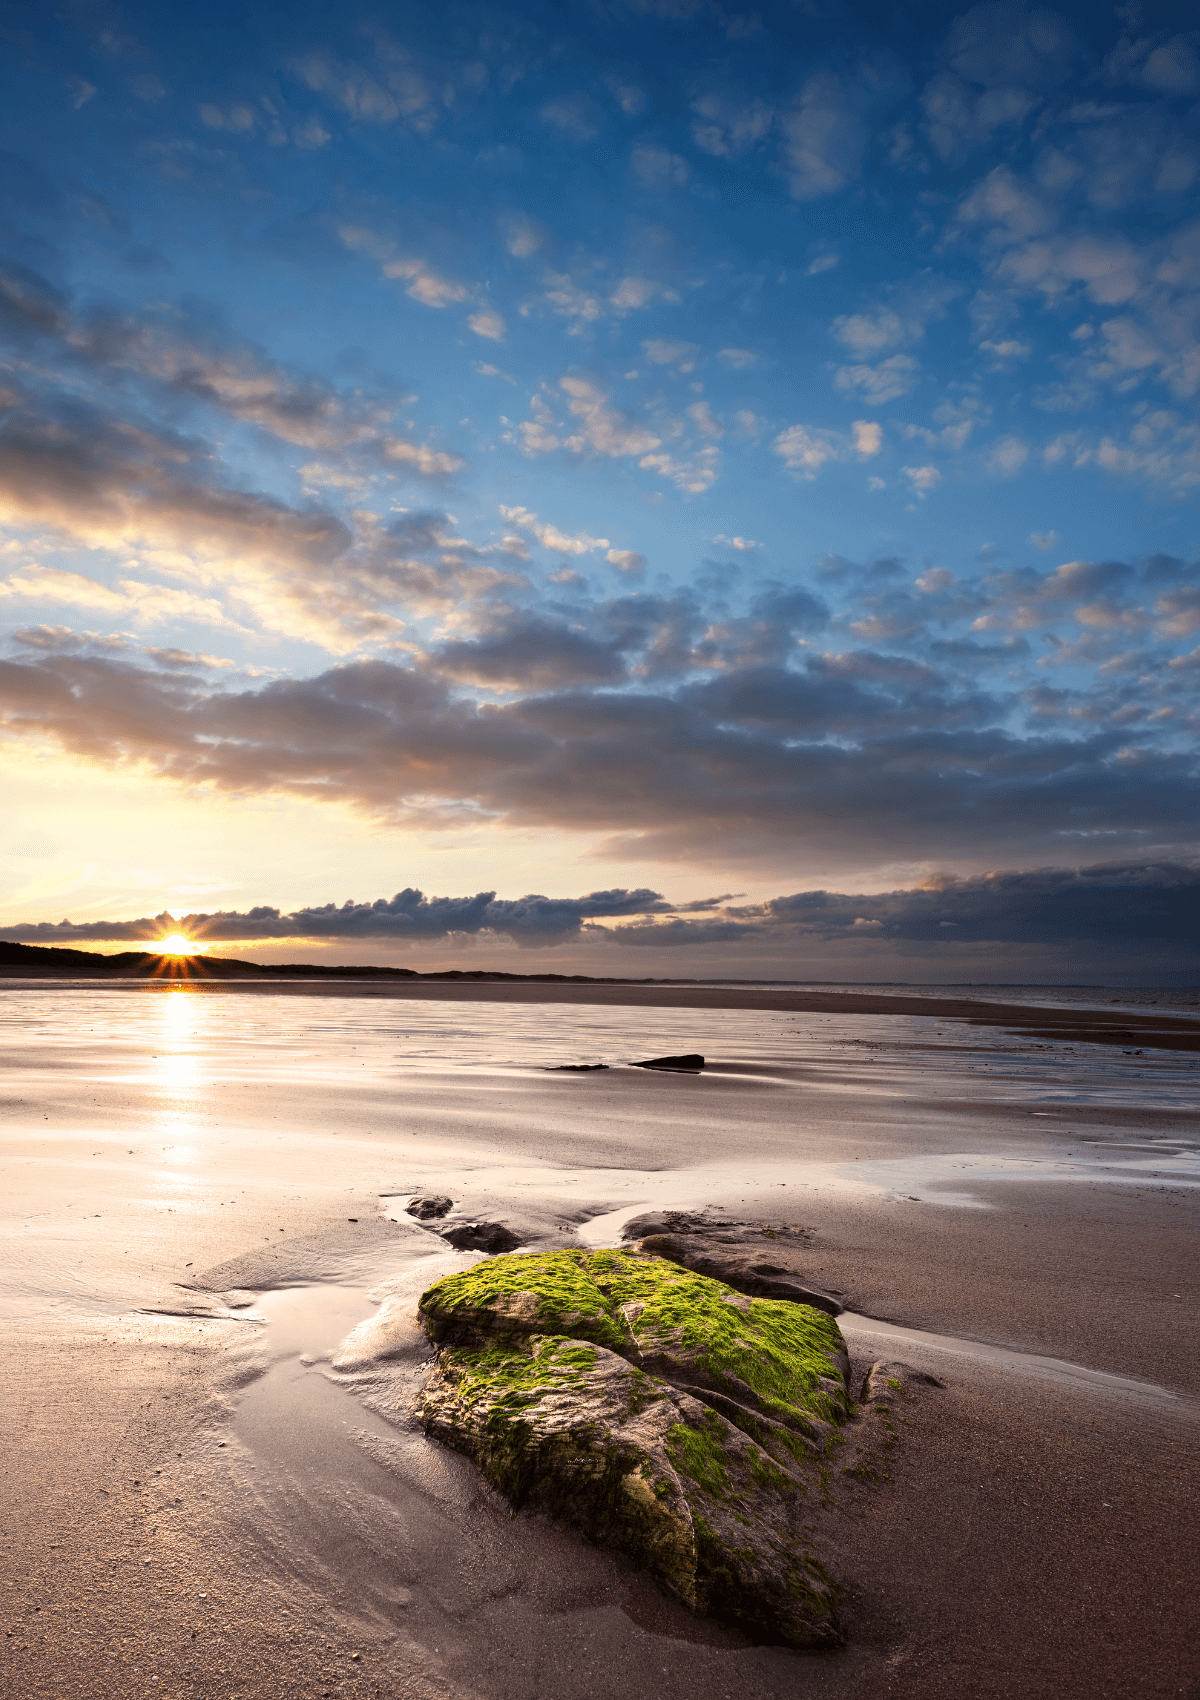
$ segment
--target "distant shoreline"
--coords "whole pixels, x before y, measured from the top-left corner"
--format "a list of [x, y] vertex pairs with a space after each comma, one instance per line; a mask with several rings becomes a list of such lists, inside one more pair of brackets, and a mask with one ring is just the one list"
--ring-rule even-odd
[[[119, 959], [81, 951], [57, 951], [0, 942], [0, 978], [119, 991], [182, 988], [207, 995], [222, 993], [516, 1003], [561, 1003], [669, 1008], [757, 1010], [801, 1014], [916, 1016], [1007, 1030], [1040, 1042], [1104, 1044], [1135, 1051], [1145, 1048], [1200, 1052], [1200, 1019], [1139, 1010], [1017, 1004], [965, 996], [942, 997], [884, 992], [813, 991], [810, 983], [727, 984], [679, 980], [626, 979], [453, 970], [424, 974], [404, 969], [324, 968], [306, 964], [267, 966], [204, 958], [174, 960], [139, 952], [121, 953]], [[112, 969], [97, 969], [100, 963], [117, 963]]]

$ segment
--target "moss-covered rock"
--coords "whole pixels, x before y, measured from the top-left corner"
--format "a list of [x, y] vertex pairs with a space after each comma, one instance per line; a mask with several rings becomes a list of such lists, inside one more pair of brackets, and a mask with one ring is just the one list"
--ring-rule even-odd
[[475, 1459], [489, 1481], [517, 1506], [546, 1511], [638, 1559], [690, 1609], [734, 1621], [754, 1633], [802, 1647], [835, 1642], [837, 1590], [811, 1545], [812, 1512], [820, 1503], [851, 1404], [846, 1391], [844, 1346], [833, 1318], [801, 1305], [753, 1298], [661, 1259], [606, 1251], [498, 1257], [443, 1280], [424, 1293], [419, 1307], [430, 1336], [443, 1348], [424, 1394], [421, 1415], [426, 1431]]

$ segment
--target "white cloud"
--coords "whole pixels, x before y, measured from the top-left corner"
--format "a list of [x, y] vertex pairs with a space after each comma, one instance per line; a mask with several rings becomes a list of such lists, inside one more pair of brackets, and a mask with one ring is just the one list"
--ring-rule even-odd
[[683, 341], [664, 338], [656, 338], [643, 341], [641, 345], [646, 356], [652, 363], [660, 365], [673, 365], [678, 364], [681, 371], [687, 373], [693, 371], [699, 351], [698, 345]]
[[384, 277], [404, 279], [408, 282], [407, 295], [425, 305], [440, 309], [465, 299], [467, 291], [465, 287], [444, 278], [421, 259], [393, 259], [384, 263], [382, 269]]
[[467, 323], [475, 334], [487, 339], [499, 341], [506, 336], [506, 328], [505, 321], [498, 311], [492, 308], [483, 308], [468, 317]]
[[659, 447], [661, 439], [643, 423], [610, 405], [607, 393], [589, 380], [567, 376], [560, 381], [560, 388], [568, 398], [568, 408], [579, 422], [578, 432], [566, 440], [566, 447], [577, 453], [587, 448], [604, 455], [615, 457], [646, 454]]
[[701, 448], [684, 459], [667, 453], [646, 454], [638, 462], [640, 469], [653, 471], [675, 483], [678, 488], [693, 494], [704, 494], [718, 478], [720, 467], [720, 452], [714, 447]]
[[1053, 530], [1043, 532], [1031, 532], [1028, 539], [1030, 544], [1042, 551], [1047, 551], [1056, 546], [1059, 541], [1059, 534]]
[[902, 467], [902, 472], [909, 480], [912, 490], [921, 500], [942, 481], [942, 473], [932, 464], [920, 467]]
[[1000, 476], [1013, 476], [1023, 468], [1029, 457], [1029, 445], [1013, 434], [1005, 437], [995, 444], [989, 457], [989, 469]]
[[862, 459], [869, 458], [878, 452], [882, 444], [882, 430], [876, 422], [854, 421], [851, 438], [833, 429], [794, 425], [780, 434], [772, 446], [794, 478], [810, 482], [829, 462], [845, 462], [855, 455]]
[[865, 458], [872, 456], [880, 451], [882, 444], [882, 428], [878, 423], [859, 420], [853, 422], [851, 427], [856, 451]]
[[144, 623], [189, 620], [250, 635], [214, 599], [197, 596], [193, 592], [129, 578], [119, 579], [115, 589], [78, 573], [47, 567], [30, 567], [12, 573], [0, 583], [0, 597], [59, 602], [68, 606], [101, 608]]
[[875, 365], [861, 364], [839, 367], [834, 375], [835, 386], [844, 393], [857, 392], [874, 405], [882, 405], [911, 391], [917, 380], [920, 364], [909, 355], [897, 354]]
[[501, 505], [499, 511], [508, 522], [530, 532], [547, 549], [565, 555], [578, 556], [597, 550], [608, 550], [609, 539], [591, 537], [586, 532], [573, 535], [564, 533], [552, 523], [539, 521], [537, 514], [523, 507], [510, 507]]
[[720, 350], [719, 357], [722, 362], [733, 370], [742, 370], [750, 368], [757, 363], [759, 356], [754, 351], [730, 347]]
[[341, 226], [338, 234], [345, 246], [354, 252], [366, 254], [380, 262], [382, 274], [389, 279], [404, 279], [408, 285], [406, 292], [410, 297], [428, 306], [440, 309], [464, 299], [468, 293], [465, 287], [444, 278], [423, 259], [395, 257], [395, 243], [368, 228], [355, 226]]
[[639, 552], [631, 550], [608, 549], [605, 559], [621, 572], [632, 576], [641, 575], [646, 565], [646, 557]]
[[1033, 350], [1033, 344], [1012, 338], [999, 341], [985, 340], [979, 343], [980, 350], [991, 354], [998, 366], [1003, 366], [1014, 360], [1022, 360], [1028, 358]]
[[521, 217], [512, 221], [508, 226], [507, 239], [508, 250], [514, 256], [520, 258], [528, 258], [542, 245], [542, 237], [540, 232], [529, 218]]
[[613, 308], [619, 313], [638, 310], [648, 305], [661, 294], [671, 298], [672, 292], [668, 292], [656, 281], [637, 276], [627, 276], [620, 282], [610, 298]]
[[461, 469], [466, 463], [463, 458], [449, 452], [432, 450], [425, 445], [398, 438], [389, 438], [384, 441], [384, 454], [390, 462], [411, 466], [425, 476], [448, 476]]
[[716, 534], [711, 541], [715, 543], [722, 543], [739, 552], [750, 552], [763, 546], [757, 541], [739, 536], [730, 537], [723, 534]]
[[708, 403], [704, 401], [698, 401], [687, 408], [687, 414], [698, 432], [704, 437], [717, 440], [723, 437], [725, 431], [712, 413]]
[[922, 327], [911, 325], [891, 310], [882, 310], [874, 314], [843, 315], [835, 319], [831, 328], [832, 334], [860, 358], [869, 358], [910, 339], [913, 334], [920, 336]]
[[845, 459], [848, 446], [845, 439], [835, 431], [796, 424], [782, 432], [772, 445], [774, 453], [782, 459], [787, 470], [797, 479], [811, 481], [828, 462]]
[[839, 263], [840, 257], [836, 252], [828, 251], [817, 255], [808, 266], [808, 275], [815, 276], [835, 268]]

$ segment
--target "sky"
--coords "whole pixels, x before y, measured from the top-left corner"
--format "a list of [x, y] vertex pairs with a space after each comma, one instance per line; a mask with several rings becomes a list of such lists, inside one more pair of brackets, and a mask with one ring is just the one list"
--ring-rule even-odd
[[226, 955], [533, 972], [877, 980], [1194, 981], [1200, 932], [1196, 739], [1200, 674], [1200, 32], [1181, 4], [1064, 7], [580, 0], [552, 4], [107, 6], [7, 7], [0, 112], [0, 738], [0, 935], [108, 950], [162, 935], [169, 914]]

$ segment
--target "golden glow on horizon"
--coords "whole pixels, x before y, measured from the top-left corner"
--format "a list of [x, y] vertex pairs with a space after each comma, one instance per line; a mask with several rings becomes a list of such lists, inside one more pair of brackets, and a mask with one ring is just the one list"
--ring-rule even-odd
[[164, 955], [181, 956], [188, 956], [194, 954], [200, 947], [181, 933], [175, 932], [156, 942], [157, 949]]

